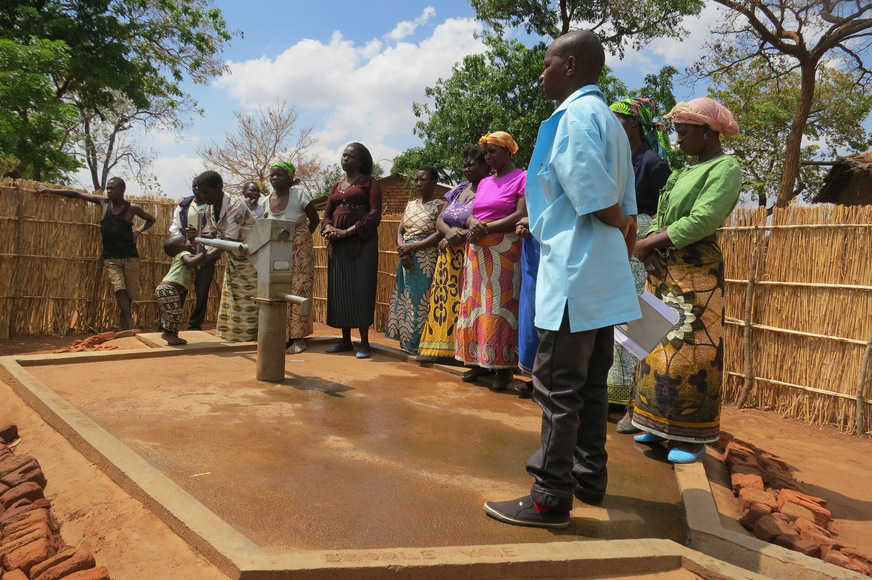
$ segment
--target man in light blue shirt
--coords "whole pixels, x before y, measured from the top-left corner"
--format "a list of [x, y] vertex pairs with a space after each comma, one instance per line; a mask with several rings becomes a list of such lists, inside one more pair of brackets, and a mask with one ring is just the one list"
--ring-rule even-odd
[[510, 524], [557, 528], [567, 527], [574, 496], [586, 504], [601, 504], [606, 488], [607, 375], [613, 358], [613, 325], [642, 317], [628, 260], [636, 236], [634, 177], [629, 144], [625, 133], [596, 84], [604, 64], [604, 51], [598, 38], [590, 31], [573, 31], [555, 40], [546, 52], [540, 83], [546, 96], [555, 100], [558, 108], [541, 126], [528, 172], [526, 202], [533, 236], [541, 243], [541, 257], [538, 272], [535, 323], [541, 339], [533, 367], [534, 398], [543, 410], [541, 447], [525, 464], [534, 481], [530, 495], [515, 500], [485, 503], [486, 514]]

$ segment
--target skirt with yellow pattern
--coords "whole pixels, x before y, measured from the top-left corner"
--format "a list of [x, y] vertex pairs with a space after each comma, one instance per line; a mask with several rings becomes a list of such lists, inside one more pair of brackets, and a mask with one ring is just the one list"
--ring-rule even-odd
[[722, 386], [723, 352], [724, 266], [721, 252], [713, 236], [683, 248], [665, 252], [666, 274], [664, 279], [649, 280], [648, 289], [679, 313], [679, 320], [657, 348], [642, 361], [636, 387], [636, 396], [633, 425], [670, 440], [697, 443], [709, 443], [718, 440]]

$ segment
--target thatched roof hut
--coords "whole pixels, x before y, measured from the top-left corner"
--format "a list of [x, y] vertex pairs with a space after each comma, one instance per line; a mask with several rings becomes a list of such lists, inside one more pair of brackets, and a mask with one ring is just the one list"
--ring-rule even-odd
[[812, 203], [829, 203], [843, 205], [872, 205], [872, 152], [868, 152], [839, 158], [825, 179], [821, 189], [812, 199]]

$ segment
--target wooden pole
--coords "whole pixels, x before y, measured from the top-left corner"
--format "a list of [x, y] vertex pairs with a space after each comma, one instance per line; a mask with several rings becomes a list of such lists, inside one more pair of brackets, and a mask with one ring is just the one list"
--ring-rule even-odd
[[752, 351], [752, 320], [754, 288], [756, 280], [756, 273], [758, 258], [764, 244], [761, 238], [759, 229], [755, 229], [754, 241], [755, 245], [751, 258], [748, 281], [745, 298], [745, 315], [743, 337], [744, 344], [745, 374], [743, 388], [737, 403], [739, 410], [744, 407], [754, 386], [754, 381]]
[[3, 338], [13, 338], [16, 334], [17, 315], [19, 311], [22, 291], [22, 237], [23, 205], [22, 200], [24, 193], [22, 189], [16, 187], [12, 190], [12, 194], [16, 199], [16, 218], [14, 232], [14, 258], [11, 273], [13, 281], [12, 300], [10, 309], [8, 326], [6, 334]]
[[867, 371], [869, 364], [870, 358], [872, 358], [872, 333], [870, 333], [870, 338], [865, 349], [860, 368], [857, 393], [856, 405], [857, 419], [856, 434], [860, 436], [864, 435], [866, 431], [866, 422], [864, 402]]

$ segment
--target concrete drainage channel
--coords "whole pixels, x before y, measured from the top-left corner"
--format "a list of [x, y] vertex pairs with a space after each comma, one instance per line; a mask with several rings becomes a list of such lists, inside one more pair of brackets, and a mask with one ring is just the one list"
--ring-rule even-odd
[[[170, 528], [232, 578], [251, 579], [308, 578], [337, 578], [353, 573], [355, 578], [504, 578], [572, 577], [577, 578], [774, 578], [789, 580], [866, 578], [855, 573], [722, 527], [713, 495], [702, 463], [675, 467], [675, 475], [682, 501], [687, 547], [669, 539], [629, 539], [422, 547], [381, 547], [362, 549], [317, 549], [267, 550], [241, 533], [204, 504], [36, 376], [39, 370], [52, 366], [157, 359], [169, 365], [178, 363], [182, 354], [250, 355], [257, 345], [216, 343], [213, 338], [181, 348], [160, 347], [137, 350], [61, 355], [4, 357], [0, 362], [16, 380], [10, 386], [51, 425], [130, 494], [144, 504], [168, 524]], [[375, 353], [395, 361], [408, 359], [404, 352], [373, 344]], [[311, 349], [332, 339], [313, 339]], [[447, 366], [441, 370], [456, 374], [460, 370]]]

